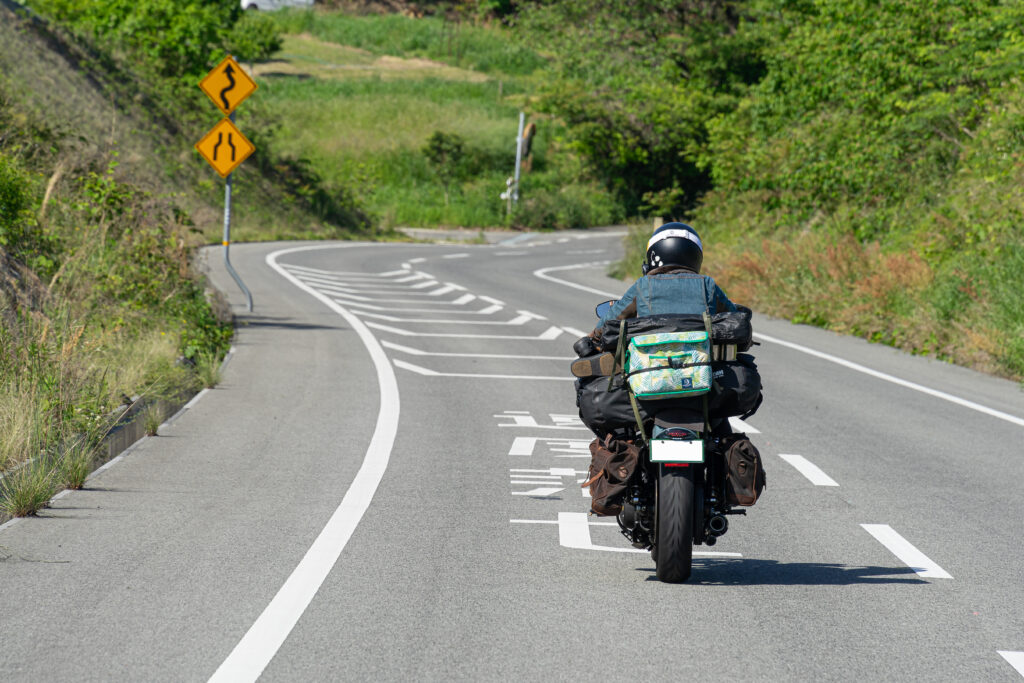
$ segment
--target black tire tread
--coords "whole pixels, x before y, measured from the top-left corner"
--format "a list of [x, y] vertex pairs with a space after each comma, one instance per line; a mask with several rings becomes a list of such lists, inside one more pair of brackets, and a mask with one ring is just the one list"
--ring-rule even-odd
[[690, 577], [692, 568], [694, 487], [692, 468], [668, 468], [660, 466], [658, 477], [657, 512], [657, 550], [656, 573], [658, 579], [664, 582], [675, 583], [685, 582]]

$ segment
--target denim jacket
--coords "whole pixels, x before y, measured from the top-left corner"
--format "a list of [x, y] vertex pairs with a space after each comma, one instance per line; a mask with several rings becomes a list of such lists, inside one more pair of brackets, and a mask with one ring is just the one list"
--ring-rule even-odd
[[638, 279], [612, 307], [602, 319], [601, 324], [611, 320], [662, 314], [699, 314], [705, 311], [711, 314], [722, 312], [733, 312], [737, 309], [711, 277], [676, 267], [666, 267], [657, 269]]

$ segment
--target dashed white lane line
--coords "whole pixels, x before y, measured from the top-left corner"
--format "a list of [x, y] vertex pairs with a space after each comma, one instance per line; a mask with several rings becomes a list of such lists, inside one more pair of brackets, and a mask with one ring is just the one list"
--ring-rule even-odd
[[524, 360], [543, 360], [570, 361], [575, 359], [574, 357], [562, 356], [530, 355], [496, 354], [478, 354], [457, 352], [432, 352], [405, 346], [382, 340], [381, 344], [386, 348], [416, 356], [426, 356], [472, 358], [511, 359]]
[[423, 262], [427, 260], [425, 257], [419, 257], [417, 258], [411, 259], [410, 258], [409, 263], [414, 264]]
[[1016, 651], [997, 651], [1023, 678], [1024, 676], [1024, 652]]
[[395, 366], [424, 376], [437, 377], [449, 377], [483, 379], [508, 379], [562, 381], [573, 381], [574, 377], [521, 375], [491, 374], [460, 373], [442, 372], [436, 371], [406, 362], [399, 359], [393, 359]]
[[748, 434], [757, 434], [762, 433], [758, 429], [750, 425], [746, 422], [737, 417], [728, 418], [731, 427], [734, 432], [740, 432]]
[[814, 484], [818, 486], [839, 486], [839, 484], [822, 470], [803, 456], [794, 454], [779, 454], [779, 457], [783, 459]]
[[337, 560], [370, 504], [386, 470], [398, 427], [399, 411], [399, 396], [397, 379], [385, 353], [374, 337], [360, 320], [325, 295], [304, 284], [277, 263], [277, 258], [288, 253], [340, 247], [336, 245], [317, 245], [276, 251], [266, 256], [267, 264], [295, 285], [315, 297], [344, 319], [357, 334], [367, 349], [375, 368], [380, 392], [380, 408], [375, 428], [363, 462], [337, 509], [282, 587], [209, 680], [220, 682], [243, 682], [256, 681], [282, 645], [310, 603]]
[[953, 577], [888, 525], [880, 524], [861, 524], [861, 526], [901, 561], [923, 578], [933, 578], [952, 579]]
[[471, 255], [467, 253], [456, 253], [454, 254], [448, 254], [443, 256], [442, 258], [447, 259], [452, 259], [465, 258]]

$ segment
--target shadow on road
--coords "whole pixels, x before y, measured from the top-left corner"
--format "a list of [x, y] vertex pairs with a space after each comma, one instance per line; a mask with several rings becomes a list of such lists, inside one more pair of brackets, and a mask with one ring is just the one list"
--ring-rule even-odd
[[[709, 586], [806, 585], [902, 584], [929, 584], [927, 580], [919, 578], [910, 567], [857, 566], [823, 563], [786, 563], [773, 560], [751, 559], [709, 559], [694, 558], [693, 571], [689, 583]], [[638, 569], [652, 574], [647, 580], [658, 580], [653, 575], [655, 569]]]
[[343, 330], [348, 328], [342, 325], [323, 325], [292, 322], [291, 318], [263, 316], [258, 317], [254, 316], [237, 316], [236, 321], [238, 326], [243, 326], [253, 328], [275, 328], [301, 330], [316, 330], [318, 329]]

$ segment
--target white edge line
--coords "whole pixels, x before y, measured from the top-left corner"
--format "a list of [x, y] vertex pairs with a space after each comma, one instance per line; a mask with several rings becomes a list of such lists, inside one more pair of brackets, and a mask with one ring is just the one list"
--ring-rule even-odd
[[[1024, 428], [1024, 419], [959, 397], [896, 377], [838, 357], [797, 344], [754, 332], [754, 337], [814, 356], [898, 385], [1001, 419]], [[620, 295], [611, 293], [557, 278], [546, 274], [553, 271], [575, 269], [598, 266], [609, 262], [591, 262], [540, 269], [533, 272], [536, 277], [580, 290], [616, 299]]]
[[328, 297], [305, 285], [276, 262], [281, 255], [313, 250], [350, 247], [355, 245], [316, 245], [279, 250], [268, 254], [265, 262], [286, 279], [321, 302], [344, 319], [358, 335], [365, 346], [375, 366], [380, 392], [380, 409], [374, 432], [362, 464], [340, 504], [303, 558], [266, 608], [209, 680], [214, 681], [256, 681], [284, 642], [328, 575], [369, 506], [386, 469], [397, 432], [400, 408], [397, 379], [384, 351], [374, 336], [360, 320]]
[[952, 576], [888, 525], [880, 524], [860, 524], [863, 528], [885, 547], [898, 559], [923, 578], [935, 578], [952, 579]]
[[1024, 652], [1020, 651], [996, 651], [1022, 676], [1024, 676]]
[[844, 359], [797, 344], [759, 333], [754, 333], [754, 337], [808, 354], [840, 365], [876, 378], [902, 386], [997, 418], [1024, 427], [1024, 418], [1017, 417], [959, 397], [890, 375]]
[[828, 486], [837, 487], [840, 485], [816, 465], [803, 456], [794, 454], [779, 454], [780, 459], [781, 458], [793, 467], [813, 484], [819, 486]]

